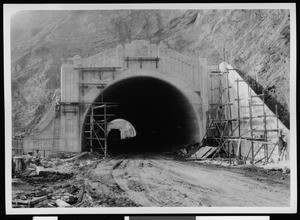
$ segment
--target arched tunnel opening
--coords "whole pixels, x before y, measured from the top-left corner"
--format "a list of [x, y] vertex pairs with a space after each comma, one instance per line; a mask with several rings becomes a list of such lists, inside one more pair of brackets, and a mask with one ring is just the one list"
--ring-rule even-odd
[[[136, 132], [136, 136], [127, 140], [119, 141], [117, 144], [108, 137], [107, 152], [112, 155], [123, 154], [144, 154], [149, 153], [172, 152], [176, 150], [184, 145], [192, 143], [199, 142], [199, 127], [196, 113], [190, 101], [178, 88], [163, 80], [148, 76], [137, 76], [135, 77], [127, 78], [114, 83], [103, 90], [103, 92], [95, 99], [94, 103], [102, 102], [117, 103], [117, 106], [113, 108], [107, 108], [107, 113], [109, 117], [108, 121], [112, 121], [119, 118], [123, 119], [131, 123]], [[83, 126], [83, 138], [88, 140], [88, 126]], [[102, 115], [104, 110], [101, 108], [94, 110], [93, 115]], [[86, 117], [85, 122], [90, 121], [89, 117]], [[102, 130], [98, 129], [100, 138]], [[93, 146], [97, 145], [97, 142], [93, 141]]]

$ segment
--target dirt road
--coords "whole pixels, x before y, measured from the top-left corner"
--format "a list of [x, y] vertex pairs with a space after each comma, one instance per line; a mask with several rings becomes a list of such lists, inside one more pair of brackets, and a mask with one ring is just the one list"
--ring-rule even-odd
[[279, 206], [289, 206], [289, 175], [279, 177], [274, 173], [262, 173], [255, 170], [248, 169], [248, 170], [211, 166], [207, 166], [193, 162], [181, 161], [165, 156], [136, 156], [132, 157], [116, 157], [99, 163], [84, 174], [72, 181], [74, 183], [80, 180], [84, 188], [85, 192], [82, 201], [78, 206], [112, 206], [116, 207], [127, 206], [168, 207], [231, 206], [260, 206], [272, 207]]

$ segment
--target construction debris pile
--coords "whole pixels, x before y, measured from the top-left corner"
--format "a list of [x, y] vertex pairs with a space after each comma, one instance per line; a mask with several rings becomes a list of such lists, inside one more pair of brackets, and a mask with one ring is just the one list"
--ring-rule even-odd
[[[213, 165], [217, 166], [228, 167], [233, 166], [242, 168], [249, 167], [253, 167], [253, 169], [257, 169], [261, 168], [267, 171], [278, 171], [284, 173], [290, 174], [290, 165], [288, 161], [277, 159], [279, 160], [272, 163], [267, 163], [261, 162], [254, 165], [248, 162], [239, 160], [233, 156], [229, 158], [223, 154], [219, 154], [219, 156], [213, 159], [211, 158], [213, 154], [216, 150], [216, 147], [204, 146], [200, 147], [198, 142], [194, 144], [190, 144], [182, 147], [177, 150], [176, 153], [179, 157], [185, 160], [192, 161], [205, 165]], [[199, 149], [197, 153], [198, 153], [198, 159], [190, 156], [197, 148]]]
[[75, 181], [74, 178], [77, 172], [83, 172], [84, 169], [88, 169], [91, 165], [96, 164], [101, 160], [100, 156], [96, 154], [90, 154], [86, 152], [67, 158], [64, 153], [59, 157], [45, 157], [26, 155], [17, 157], [13, 162], [13, 167], [12, 192], [13, 190], [12, 203], [14, 208], [45, 207], [67, 207], [80, 206], [80, 201], [82, 203], [84, 191], [81, 189], [82, 181]]

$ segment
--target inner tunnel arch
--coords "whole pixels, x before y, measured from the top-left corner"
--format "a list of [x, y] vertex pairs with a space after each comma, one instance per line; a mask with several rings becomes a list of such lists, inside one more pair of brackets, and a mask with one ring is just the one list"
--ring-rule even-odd
[[[107, 86], [94, 100], [94, 102], [108, 102], [117, 103], [117, 107], [109, 109], [106, 112], [111, 116], [108, 121], [109, 122], [119, 118], [125, 119], [133, 125], [137, 134], [129, 143], [125, 143], [114, 146], [108, 146], [108, 152], [113, 154], [124, 153], [131, 153], [162, 152], [171, 151], [183, 145], [192, 143], [199, 142], [199, 138], [200, 129], [198, 116], [192, 102], [181, 89], [163, 79], [151, 76], [140, 75], [125, 78], [117, 81]], [[85, 138], [87, 128], [83, 126], [82, 131], [82, 137]], [[95, 115], [102, 114], [101, 110], [96, 110]], [[85, 123], [90, 119], [86, 116], [84, 120]], [[90, 110], [88, 110], [87, 115], [89, 114]]]

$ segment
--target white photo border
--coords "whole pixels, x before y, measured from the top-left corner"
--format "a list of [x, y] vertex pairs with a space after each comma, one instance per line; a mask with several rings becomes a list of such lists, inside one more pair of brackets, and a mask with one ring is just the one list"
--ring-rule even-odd
[[[50, 214], [124, 214], [163, 214], [167, 213], [172, 214], [191, 214], [200, 213], [204, 214], [211, 213], [215, 214], [218, 213], [297, 213], [297, 162], [296, 139], [297, 135], [296, 130], [296, 45], [296, 3], [260, 3], [242, 3], [238, 4], [229, 3], [225, 4], [28, 4], [3, 4], [4, 40], [4, 81], [5, 115], [5, 189], [6, 214], [24, 215]], [[11, 90], [11, 64], [10, 31], [10, 19], [13, 14], [20, 10], [117, 10], [120, 9], [195, 9], [193, 10], [209, 9], [286, 9], [290, 10], [290, 104], [290, 141], [291, 145], [290, 154], [291, 173], [290, 174], [290, 207], [179, 207], [149, 207], [127, 208], [117, 208], [113, 207], [105, 208], [100, 207], [94, 208], [12, 208], [12, 185], [11, 171], [12, 141], [12, 113]]]

